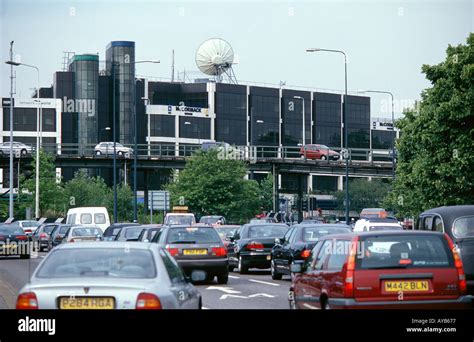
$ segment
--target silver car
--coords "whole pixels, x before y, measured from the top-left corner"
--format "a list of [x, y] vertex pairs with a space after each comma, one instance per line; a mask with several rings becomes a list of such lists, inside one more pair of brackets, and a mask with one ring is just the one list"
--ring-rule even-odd
[[[113, 155], [114, 153], [114, 143], [112, 142], [102, 142], [97, 145], [96, 145], [94, 149], [94, 153], [99, 156], [102, 155]], [[129, 157], [129, 156], [133, 155], [133, 149], [125, 146], [117, 142], [116, 141], [115, 146], [116, 154], [119, 156], [125, 156]]]
[[[23, 143], [19, 142], [13, 142], [12, 147], [14, 156], [19, 154], [24, 155], [31, 154], [32, 152], [32, 147]], [[10, 142], [8, 141], [6, 142], [0, 143], [0, 153], [4, 155], [8, 155], [10, 152]]]
[[196, 271], [188, 280], [172, 256], [164, 249], [152, 243], [102, 242], [84, 242], [79, 244], [74, 243], [62, 244], [51, 251], [39, 265], [31, 277], [30, 281], [20, 290], [17, 301], [17, 309], [178, 309], [199, 309], [203, 306], [200, 292], [192, 285], [190, 281], [202, 281], [206, 278], [204, 272]]

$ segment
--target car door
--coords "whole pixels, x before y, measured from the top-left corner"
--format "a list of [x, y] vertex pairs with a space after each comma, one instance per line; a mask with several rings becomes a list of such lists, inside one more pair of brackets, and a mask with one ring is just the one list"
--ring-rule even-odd
[[322, 282], [321, 287], [321, 294], [326, 294], [328, 298], [339, 298], [343, 297], [344, 279], [342, 272], [343, 267], [348, 257], [348, 253], [350, 249], [350, 240], [340, 239], [332, 240], [331, 250], [336, 251], [329, 254], [327, 258], [327, 262], [323, 264], [323, 267], [321, 271]]
[[237, 265], [238, 259], [236, 251], [236, 245], [238, 241], [241, 237], [241, 232], [242, 234], [243, 227], [241, 227], [235, 231], [234, 235], [231, 239], [230, 243], [227, 246], [227, 251], [228, 255], [229, 263], [233, 265]]
[[291, 227], [285, 234], [280, 244], [275, 244], [273, 248], [272, 255], [274, 262], [276, 268], [280, 269], [283, 262], [282, 257], [283, 253], [283, 249], [285, 245], [289, 240], [291, 234], [295, 229], [295, 227]]
[[281, 256], [280, 261], [279, 268], [282, 272], [286, 274], [290, 274], [290, 265], [293, 259], [293, 253], [294, 243], [296, 239], [296, 235], [298, 232], [298, 228], [295, 227], [291, 232], [288, 238], [284, 242], [281, 249]]
[[197, 309], [199, 306], [199, 297], [197, 291], [192, 284], [188, 281], [180, 267], [174, 258], [167, 252], [163, 248], [159, 252], [169, 276], [171, 283], [171, 287], [170, 289], [177, 301], [180, 309]]

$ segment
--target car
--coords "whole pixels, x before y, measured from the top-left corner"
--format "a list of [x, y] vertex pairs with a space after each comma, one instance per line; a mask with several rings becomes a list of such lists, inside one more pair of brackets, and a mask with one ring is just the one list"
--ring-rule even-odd
[[114, 241], [116, 236], [120, 231], [123, 227], [132, 226], [137, 226], [141, 224], [137, 223], [121, 222], [119, 223], [114, 223], [105, 229], [103, 236], [104, 241]]
[[25, 144], [20, 142], [13, 142], [11, 146], [9, 141], [1, 143], [0, 144], [0, 154], [3, 155], [9, 155], [10, 151], [10, 145], [12, 148], [14, 156], [15, 155], [20, 154], [23, 156], [28, 155], [26, 154], [31, 154], [33, 150], [31, 146]]
[[30, 259], [30, 246], [29, 239], [21, 227], [15, 225], [5, 224], [0, 224], [0, 257], [18, 256], [22, 259]]
[[51, 238], [51, 234], [54, 229], [54, 228], [58, 225], [53, 223], [51, 224], [41, 224], [35, 231], [32, 236], [32, 248], [35, 250], [43, 251], [44, 250], [48, 250], [49, 248]]
[[284, 237], [289, 228], [286, 224], [270, 223], [250, 223], [243, 226], [237, 230], [233, 236], [228, 238], [230, 243], [227, 247], [229, 258], [229, 270], [232, 271], [236, 266], [239, 273], [243, 274], [247, 273], [250, 268], [268, 269], [271, 265], [271, 251], [275, 244], [275, 239]]
[[133, 226], [128, 226], [122, 227], [122, 228], [115, 237], [115, 241], [139, 241], [139, 238], [142, 232], [156, 227], [156, 225], [135, 225]]
[[420, 230], [439, 231], [448, 234], [455, 244], [462, 259], [466, 275], [468, 291], [469, 294], [474, 295], [474, 205], [460, 205], [456, 206], [447, 206], [430, 209], [420, 214], [415, 224], [415, 229]]
[[212, 281], [216, 276], [218, 284], [226, 284], [228, 281], [228, 260], [227, 251], [218, 233], [213, 227], [208, 225], [199, 224], [194, 226], [184, 225], [163, 226], [162, 230], [156, 235], [153, 241], [166, 248], [170, 254], [174, 257], [187, 275], [189, 275], [196, 270], [200, 270], [206, 272], [206, 281]]
[[321, 238], [313, 249], [310, 256], [302, 263], [291, 264], [291, 271], [296, 274], [290, 286], [289, 297], [290, 308], [305, 309], [465, 309], [472, 308], [472, 296], [466, 295], [466, 279], [461, 259], [448, 235], [437, 232], [411, 231], [378, 231], [325, 236]]
[[313, 218], [303, 219], [303, 221], [299, 223], [301, 224], [322, 224], [326, 223], [324, 217], [320, 217], [316, 218]]
[[236, 233], [235, 232], [241, 227], [239, 225], [216, 225], [214, 227], [223, 241], [226, 246], [230, 243], [225, 239], [232, 236]]
[[384, 208], [363, 208], [360, 214], [360, 218], [363, 219], [371, 219], [386, 218], [388, 214]]
[[315, 245], [321, 237], [332, 234], [351, 233], [350, 227], [344, 224], [319, 224], [301, 224], [293, 225], [286, 233], [284, 237], [275, 239], [275, 244], [271, 252], [271, 277], [275, 280], [281, 280], [283, 275], [291, 275], [290, 269], [290, 265], [297, 260], [305, 260], [310, 254]]
[[337, 152], [331, 149], [325, 145], [317, 144], [308, 144], [300, 147], [300, 156], [308, 159], [331, 160], [339, 160], [341, 155]]
[[62, 241], [69, 229], [72, 225], [68, 224], [60, 224], [53, 228], [53, 229], [50, 235], [49, 245], [48, 250], [50, 250], [62, 243]]
[[[103, 155], [107, 156], [115, 154], [114, 153], [114, 142], [100, 142], [99, 144], [95, 146], [94, 151], [94, 153], [98, 156]], [[126, 147], [120, 143], [116, 142], [115, 145], [116, 156], [124, 156], [128, 157], [132, 156], [134, 152], [132, 148]]]
[[249, 224], [264, 224], [273, 223], [277, 223], [275, 218], [266, 217], [264, 218], [254, 218], [249, 221]]
[[23, 229], [25, 233], [28, 237], [31, 237], [34, 232], [38, 227], [40, 225], [37, 221], [31, 220], [19, 220], [21, 221], [16, 221], [12, 223], [12, 225], [16, 225]]
[[63, 239], [62, 239], [61, 243], [72, 243], [90, 241], [101, 241], [103, 235], [102, 231], [99, 227], [72, 225], [65, 234]]
[[[18, 293], [16, 309], [165, 309], [199, 309], [203, 306], [200, 293], [183, 273], [176, 262], [167, 251], [156, 244], [146, 243], [131, 244], [124, 242], [86, 242], [78, 244], [72, 243], [62, 244], [54, 249], [41, 261], [28, 282]], [[190, 276], [198, 282], [205, 277], [203, 273], [195, 272]]]
[[66, 224], [86, 226], [98, 227], [104, 232], [106, 228], [110, 226], [110, 220], [108, 212], [105, 207], [76, 207], [68, 210], [66, 220]]
[[149, 229], [142, 229], [142, 230], [137, 240], [140, 242], [148, 242], [152, 241], [156, 234], [160, 232], [162, 228], [162, 224], [149, 224], [145, 225], [140, 225]]
[[165, 216], [164, 221], [164, 225], [191, 225], [196, 223], [196, 220], [194, 214], [190, 213], [167, 213]]
[[396, 219], [388, 218], [384, 219], [359, 219], [355, 224], [353, 230], [355, 232], [370, 231], [393, 230], [403, 230], [403, 228]]
[[212, 225], [225, 224], [226, 222], [226, 221], [224, 216], [216, 215], [209, 215], [207, 216], [203, 216], [200, 218], [199, 223], [202, 223]]

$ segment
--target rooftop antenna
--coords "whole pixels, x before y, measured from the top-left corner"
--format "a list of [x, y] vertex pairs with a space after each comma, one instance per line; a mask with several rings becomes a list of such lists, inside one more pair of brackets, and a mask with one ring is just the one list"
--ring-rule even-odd
[[68, 66], [70, 58], [75, 55], [75, 52], [67, 51], [63, 51], [63, 71], [68, 71]]
[[174, 82], [175, 68], [175, 53], [173, 48], [172, 53], [172, 63], [171, 70], [172, 68], [171, 72], [172, 70], [171, 78], [171, 82]]
[[202, 43], [197, 50], [196, 55], [196, 64], [200, 71], [207, 75], [214, 76], [217, 83], [223, 81], [223, 74], [227, 76], [229, 82], [237, 84], [236, 78], [231, 65], [234, 63], [234, 52], [230, 44], [225, 40], [218, 38], [212, 38]]

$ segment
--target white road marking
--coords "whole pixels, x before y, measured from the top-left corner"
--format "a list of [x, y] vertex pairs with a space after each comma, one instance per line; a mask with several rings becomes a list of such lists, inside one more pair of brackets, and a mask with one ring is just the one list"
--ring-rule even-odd
[[302, 305], [310, 309], [315, 309], [319, 310], [319, 308], [315, 306], [311, 305], [307, 303], [305, 303]]
[[248, 299], [248, 297], [246, 296], [235, 295], [229, 294], [225, 294], [221, 296], [220, 299], [221, 300], [229, 298], [235, 298]]
[[270, 295], [265, 293], [258, 293], [256, 294], [250, 295], [249, 298], [260, 297], [275, 298], [275, 296], [274, 295]]
[[239, 279], [241, 278], [237, 276], [233, 276], [229, 275], [228, 277], [234, 279]]
[[202, 306], [201, 309], [205, 310], [209, 310], [209, 308]]
[[249, 281], [263, 284], [274, 286], [280, 286], [279, 284], [267, 282], [253, 279], [248, 279]]
[[237, 294], [241, 293], [241, 291], [237, 291], [230, 287], [216, 286], [210, 286], [205, 290], [218, 290], [226, 293], [227, 294]]

